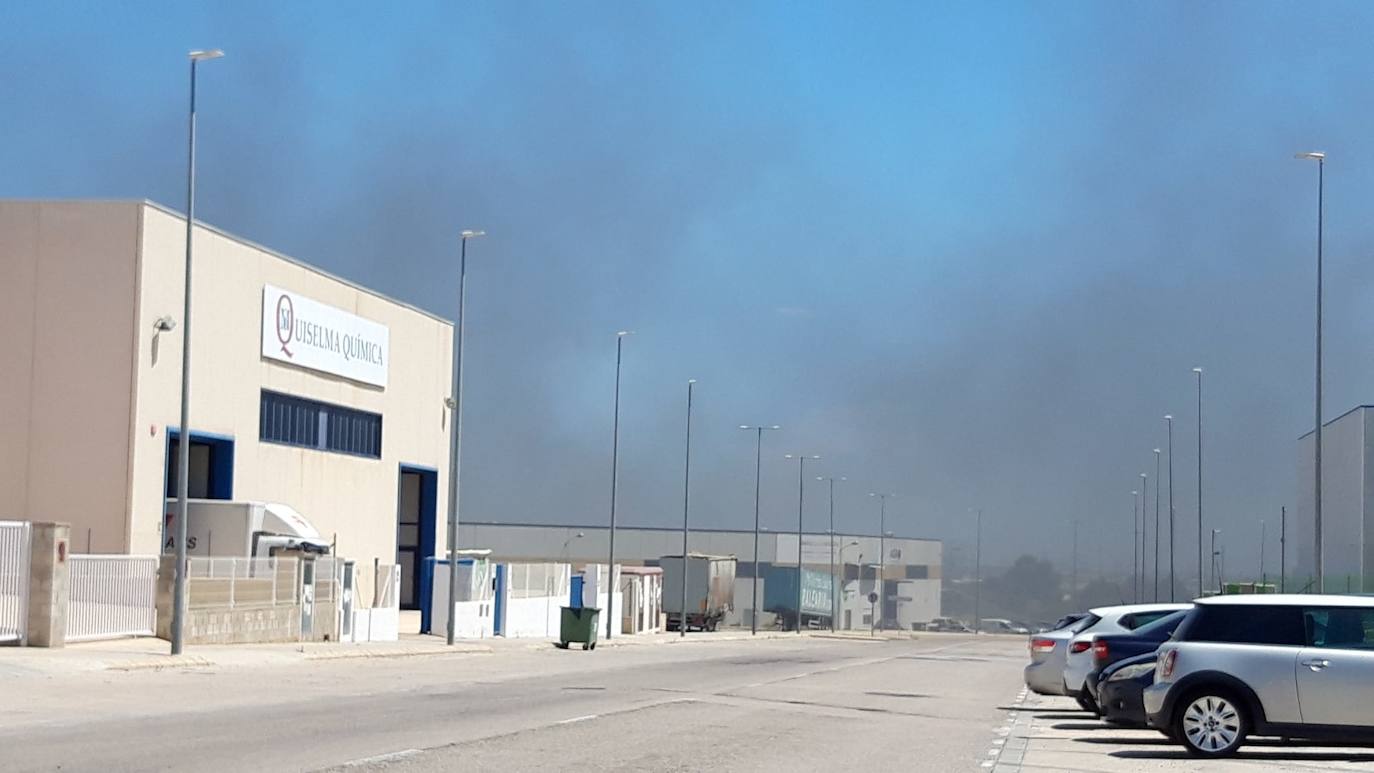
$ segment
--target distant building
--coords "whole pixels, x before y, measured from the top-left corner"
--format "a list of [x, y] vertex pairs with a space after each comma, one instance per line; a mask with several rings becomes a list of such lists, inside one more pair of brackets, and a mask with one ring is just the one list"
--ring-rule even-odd
[[[939, 540], [890, 536], [882, 541], [876, 536], [835, 534], [833, 542], [839, 591], [837, 628], [866, 629], [877, 619], [889, 628], [913, 629], [940, 615], [942, 544]], [[579, 564], [606, 562], [608, 550], [608, 529], [603, 526], [570, 526], [464, 522], [458, 527], [463, 546], [492, 549], [492, 559], [519, 562], [552, 561]], [[738, 560], [734, 612], [725, 619], [727, 624], [748, 625], [753, 607], [753, 530], [692, 530], [689, 535], [689, 552], [736, 556]], [[618, 527], [616, 531], [616, 563], [627, 565], [658, 565], [660, 557], [682, 553], [681, 530], [676, 528]], [[758, 575], [763, 578], [772, 565], [795, 566], [797, 559], [797, 533], [766, 531], [760, 534]], [[803, 567], [829, 573], [832, 543], [830, 534], [803, 534]], [[868, 602], [869, 594], [876, 591], [880, 546], [888, 552], [882, 567], [884, 605]], [[771, 624], [771, 617], [760, 615], [760, 625]], [[758, 597], [764, 599], [764, 588], [761, 580]]]
[[[1374, 592], [1374, 509], [1374, 406], [1363, 405], [1354, 408], [1323, 425], [1323, 528], [1325, 552], [1325, 590], [1331, 592]], [[1287, 517], [1287, 591], [1301, 591], [1315, 577], [1314, 508], [1314, 431], [1299, 438], [1297, 466], [1298, 499]]]

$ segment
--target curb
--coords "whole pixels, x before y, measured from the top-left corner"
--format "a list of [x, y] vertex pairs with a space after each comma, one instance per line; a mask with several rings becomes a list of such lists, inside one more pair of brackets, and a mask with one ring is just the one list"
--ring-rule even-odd
[[163, 660], [151, 661], [130, 661], [107, 664], [102, 670], [113, 671], [157, 671], [182, 668], [200, 668], [211, 667], [216, 664], [204, 658], [192, 656], [179, 656], [175, 657], [170, 656]]
[[494, 648], [482, 645], [464, 645], [466, 646], [436, 650], [412, 651], [400, 650], [375, 652], [365, 651], [349, 651], [308, 653], [304, 655], [303, 659], [309, 661], [345, 660], [352, 659], [375, 659], [446, 656], [470, 654], [488, 654], [494, 652]]

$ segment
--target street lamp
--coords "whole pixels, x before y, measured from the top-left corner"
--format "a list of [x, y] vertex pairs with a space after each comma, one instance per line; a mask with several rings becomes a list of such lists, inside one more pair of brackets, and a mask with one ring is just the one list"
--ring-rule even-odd
[[191, 436], [189, 418], [191, 354], [192, 268], [195, 189], [196, 99], [197, 66], [199, 62], [220, 58], [225, 54], [219, 49], [189, 51], [190, 75], [188, 130], [187, 201], [183, 311], [183, 334], [177, 474], [177, 511], [175, 529], [176, 565], [174, 573], [173, 612], [170, 652], [174, 656], [183, 653], [187, 574], [187, 522]]
[[[885, 540], [887, 533], [885, 527], [885, 511], [886, 499], [894, 494], [870, 492], [869, 496], [880, 500], [880, 560], [878, 564], [878, 574], [876, 582], [880, 599], [885, 607], [885, 561], [886, 557]], [[886, 614], [884, 608], [880, 613]]]
[[760, 498], [761, 476], [761, 441], [764, 430], [780, 430], [780, 425], [755, 425], [739, 425], [740, 430], [756, 431], [756, 475], [755, 498], [753, 551], [753, 570], [751, 621], [751, 635], [757, 635], [757, 626], [759, 571]]
[[976, 531], [975, 554], [975, 628], [975, 634], [981, 632], [981, 615], [980, 611], [981, 597], [981, 523], [983, 512], [983, 508], [976, 508]]
[[688, 626], [687, 605], [689, 515], [690, 467], [691, 427], [694, 379], [688, 379], [687, 386], [686, 429], [684, 476], [682, 546], [682, 592], [679, 622], [680, 638], [684, 637]]
[[570, 543], [575, 540], [584, 538], [586, 533], [579, 531], [574, 535], [565, 540], [560, 551], [560, 563], [568, 559], [569, 549]]
[[797, 459], [799, 463], [799, 494], [797, 535], [798, 541], [797, 564], [797, 608], [796, 612], [797, 634], [801, 635], [802, 623], [803, 571], [803, 529], [805, 462], [808, 458], [814, 460], [821, 459], [818, 455], [787, 454], [784, 458], [789, 459]]
[[456, 618], [455, 605], [458, 594], [457, 551], [458, 545], [462, 418], [462, 373], [465, 332], [465, 307], [466, 247], [468, 240], [484, 236], [486, 232], [478, 230], [463, 230], [460, 234], [460, 265], [458, 301], [457, 329], [455, 334], [452, 376], [452, 398], [447, 402], [452, 414], [450, 433], [450, 465], [448, 485], [448, 549], [449, 577], [446, 641], [451, 647], [456, 641]]
[[1172, 483], [1173, 463], [1173, 415], [1164, 415], [1167, 424], [1168, 472], [1168, 513], [1170, 540], [1169, 551], [1170, 584], [1169, 589], [1170, 602], [1174, 601], [1176, 584], [1175, 577], [1175, 514]]
[[[831, 628], [833, 633], [836, 629], [837, 597], [835, 590], [835, 581], [836, 557], [835, 552], [834, 493], [836, 477], [817, 476], [816, 481], [829, 481], [829, 529], [830, 555], [830, 573], [832, 589]], [[839, 476], [838, 481], [847, 481], [847, 477]]]
[[1159, 603], [1159, 569], [1160, 547], [1160, 531], [1161, 527], [1160, 512], [1161, 460], [1162, 450], [1156, 447], [1153, 451], [1156, 463], [1155, 490], [1155, 525], [1154, 560], [1153, 564], [1154, 578], [1153, 586], [1154, 590], [1153, 601]]
[[1203, 368], [1196, 367], [1192, 370], [1196, 374], [1197, 396], [1197, 477], [1198, 551], [1198, 571], [1199, 575], [1198, 584], [1200, 597], [1203, 589], [1202, 573], [1203, 569], [1202, 552], [1203, 519], [1202, 500], [1203, 475], [1202, 456], [1203, 447], [1202, 442], [1202, 380]]
[[1133, 489], [1131, 493], [1133, 497], [1133, 525], [1135, 532], [1135, 536], [1133, 544], [1133, 579], [1135, 604], [1140, 602], [1140, 580], [1142, 545], [1140, 538], [1140, 519], [1137, 515], [1144, 510], [1140, 505], [1139, 491]]
[[1304, 152], [1296, 154], [1295, 158], [1318, 161], [1318, 174], [1316, 263], [1315, 414], [1314, 458], [1314, 520], [1315, 572], [1317, 593], [1324, 593], [1324, 551], [1323, 528], [1322, 428], [1323, 324], [1323, 273], [1322, 244], [1323, 240], [1324, 152]]
[[1218, 596], [1221, 594], [1221, 581], [1217, 569], [1217, 559], [1218, 553], [1216, 549], [1216, 537], [1222, 530], [1213, 528], [1211, 531], [1211, 568], [1213, 580], [1216, 584]]
[[[631, 335], [633, 331], [621, 330], [616, 333], [616, 361], [613, 412], [613, 436], [609, 531], [609, 545], [607, 571], [607, 583], [606, 639], [612, 638], [613, 593], [610, 587], [615, 558], [615, 542], [618, 466], [619, 411], [622, 357], [622, 347], [625, 337]], [[684, 585], [687, 580], [684, 574]]]

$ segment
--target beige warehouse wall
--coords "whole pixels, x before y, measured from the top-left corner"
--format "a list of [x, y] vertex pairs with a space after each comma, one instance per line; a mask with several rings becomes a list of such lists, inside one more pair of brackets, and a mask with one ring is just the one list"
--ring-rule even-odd
[[[372, 557], [394, 562], [399, 465], [406, 463], [439, 469], [437, 545], [444, 544], [443, 522], [446, 505], [447, 413], [443, 405], [450, 374], [452, 325], [213, 230], [198, 228], [194, 239], [191, 428], [235, 438], [234, 499], [281, 501], [299, 509], [327, 538], [338, 533], [338, 554], [355, 559], [370, 573]], [[385, 325], [390, 329], [389, 385], [385, 390], [261, 358], [261, 308], [263, 284], [274, 284]], [[153, 357], [151, 337], [139, 338], [133, 493], [134, 550], [156, 550], [160, 539], [167, 427], [179, 424], [180, 327]], [[260, 388], [381, 413], [384, 417], [381, 460], [258, 442]], [[150, 205], [143, 210], [140, 331], [163, 313], [181, 316], [185, 219]]]
[[0, 201], [0, 327], [6, 340], [0, 388], [0, 517], [69, 522], [74, 549], [95, 552], [119, 552], [126, 548], [129, 441], [138, 205], [127, 202], [34, 202]]

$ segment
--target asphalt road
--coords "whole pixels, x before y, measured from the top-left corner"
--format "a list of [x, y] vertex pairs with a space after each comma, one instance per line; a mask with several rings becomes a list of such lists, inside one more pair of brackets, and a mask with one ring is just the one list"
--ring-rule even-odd
[[837, 770], [866, 768], [941, 771], [978, 770], [996, 749], [992, 743], [1018, 693], [1025, 643], [1017, 638], [939, 636], [913, 641], [874, 641], [800, 637], [794, 640], [708, 642], [563, 652], [550, 647], [454, 657], [312, 663], [290, 668], [97, 674], [0, 682], [0, 767], [5, 770], [124, 771], [140, 770], [237, 771], [348, 769], [400, 771], [457, 770]]

